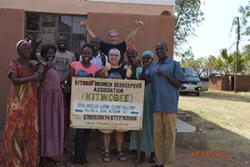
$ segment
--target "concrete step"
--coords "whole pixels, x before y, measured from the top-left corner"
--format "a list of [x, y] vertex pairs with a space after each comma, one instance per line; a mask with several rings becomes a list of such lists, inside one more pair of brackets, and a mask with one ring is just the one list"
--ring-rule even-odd
[[192, 115], [186, 113], [180, 112], [178, 113], [177, 114], [177, 118], [183, 121], [187, 122], [192, 121], [193, 117]]
[[205, 131], [201, 130], [200, 132], [196, 132], [196, 128], [193, 126], [179, 119], [177, 119], [176, 126], [176, 145], [177, 147], [188, 148], [194, 148], [198, 149], [202, 148], [206, 148], [206, 135]]

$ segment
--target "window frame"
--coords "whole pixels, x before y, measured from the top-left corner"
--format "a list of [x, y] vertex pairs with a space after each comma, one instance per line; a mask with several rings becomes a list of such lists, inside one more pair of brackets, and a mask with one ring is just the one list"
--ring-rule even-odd
[[[41, 33], [50, 33], [54, 34], [54, 37], [55, 41], [54, 45], [56, 45], [56, 41], [60, 35], [64, 35], [62, 34], [69, 35], [70, 37], [70, 41], [68, 41], [68, 47], [70, 51], [75, 52], [77, 51], [77, 48], [73, 48], [76, 42], [73, 42], [74, 36], [75, 35], [82, 35], [87, 36], [87, 35], [86, 31], [81, 33], [74, 33], [73, 31], [74, 21], [74, 17], [83, 17], [83, 21], [85, 19], [87, 19], [87, 15], [79, 15], [71, 14], [49, 13], [35, 12], [31, 12], [27, 11], [26, 13], [25, 11], [25, 19], [24, 32], [25, 36], [29, 34], [30, 33], [37, 33], [39, 37]], [[41, 28], [42, 21], [41, 20], [41, 16], [43, 15], [54, 15], [55, 17], [55, 32], [50, 32], [42, 31]], [[39, 30], [28, 30], [27, 27], [27, 18], [28, 14], [36, 14], [40, 16], [39, 23]], [[59, 32], [59, 20], [60, 16], [70, 16], [71, 18], [71, 28], [70, 32]], [[87, 42], [87, 39], [84, 41]], [[78, 49], [80, 49], [79, 47]]]

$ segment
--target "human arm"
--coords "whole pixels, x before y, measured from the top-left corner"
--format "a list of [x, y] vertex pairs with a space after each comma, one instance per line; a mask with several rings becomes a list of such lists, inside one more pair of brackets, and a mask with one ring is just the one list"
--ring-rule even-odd
[[180, 65], [176, 62], [174, 62], [173, 72], [173, 76], [171, 76], [167, 73], [162, 72], [158, 67], [156, 74], [160, 77], [164, 77], [172, 86], [176, 88], [180, 88], [182, 84], [185, 80], [186, 79], [182, 69], [181, 69]]
[[159, 70], [161, 69], [158, 69], [157, 74], [159, 77], [164, 77], [172, 86], [176, 88], [180, 88], [182, 84], [181, 82], [172, 77], [167, 74], [162, 72], [162, 71]]
[[74, 69], [72, 68], [71, 67], [66, 78], [64, 79], [66, 80], [61, 81], [61, 87], [65, 93], [70, 93], [71, 91], [71, 84], [72, 78], [74, 75]]
[[106, 62], [106, 64], [104, 68], [100, 71], [98, 75], [99, 75], [100, 78], [106, 78], [108, 76], [108, 72], [111, 68], [111, 64], [108, 62]]
[[40, 81], [42, 79], [42, 75], [40, 73], [36, 72], [36, 73], [30, 76], [26, 77], [18, 77], [17, 74], [13, 73], [10, 73], [9, 77], [14, 85], [19, 85], [32, 81]]
[[95, 34], [90, 28], [88, 24], [88, 21], [81, 21], [80, 26], [86, 29], [87, 33], [89, 34], [90, 38], [94, 38], [97, 37]]
[[139, 28], [139, 27], [144, 25], [144, 22], [140, 20], [140, 21], [135, 20], [136, 26], [130, 33], [125, 40], [127, 44], [128, 43], [136, 36], [134, 35], [136, 35]]
[[8, 78], [11, 79], [11, 80], [14, 85], [19, 85], [32, 81], [38, 81], [42, 80], [42, 75], [43, 71], [39, 66], [38, 68], [37, 64], [35, 65], [31, 64], [33, 63], [29, 64], [30, 65], [32, 69], [36, 70], [37, 71], [33, 74], [29, 76], [25, 77], [20, 77], [18, 74], [18, 65], [19, 67], [18, 63], [15, 63], [17, 62], [12, 60], [10, 63], [8, 71]]
[[146, 74], [146, 69], [143, 69], [140, 75], [140, 80], [144, 80], [146, 84], [150, 83], [150, 79], [149, 75]]
[[148, 62], [144, 62], [142, 68], [142, 72], [140, 74], [139, 78], [140, 80], [144, 80], [146, 84], [150, 82], [150, 76], [149, 78], [150, 68], [150, 63]]
[[39, 61], [39, 60], [36, 53], [37, 53], [37, 49], [42, 42], [42, 39], [37, 39], [35, 40], [36, 39], [32, 40], [31, 44], [32, 46], [31, 56], [31, 60], [34, 60]]

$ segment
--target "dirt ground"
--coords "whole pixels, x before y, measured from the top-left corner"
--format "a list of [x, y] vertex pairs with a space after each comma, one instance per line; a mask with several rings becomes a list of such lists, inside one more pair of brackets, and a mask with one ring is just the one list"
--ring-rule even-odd
[[[207, 143], [207, 147], [200, 147], [205, 150], [202, 150], [187, 148], [180, 148], [177, 144], [176, 153], [176, 163], [175, 167], [250, 167], [250, 144], [249, 121], [250, 93], [239, 93], [236, 95], [232, 93], [224, 92], [206, 92], [201, 97], [185, 96], [181, 96], [179, 107], [181, 111], [191, 114], [194, 118], [200, 118], [202, 125], [202, 129], [206, 130]], [[127, 154], [128, 161], [124, 162], [119, 162], [114, 155], [111, 163], [106, 163], [102, 162], [100, 149], [95, 148], [102, 146], [102, 142], [100, 134], [92, 135], [92, 141], [96, 141], [97, 143], [90, 144], [90, 151], [87, 155], [88, 163], [83, 165], [83, 167], [135, 167], [131, 154]], [[67, 155], [59, 158], [60, 162], [59, 167], [64, 167], [67, 160]], [[152, 165], [145, 160], [140, 167], [151, 167]], [[0, 142], [0, 152], [1, 150], [1, 140]], [[228, 152], [224, 152], [223, 150], [228, 150]], [[125, 140], [129, 142], [129, 139]]]
[[[211, 151], [207, 154], [210, 156], [206, 157], [206, 156], [202, 157], [202, 152], [205, 152], [205, 150], [201, 151], [200, 150], [197, 158], [195, 154], [191, 154], [193, 150], [189, 149], [187, 149], [177, 148], [176, 153], [176, 167], [250, 167], [250, 155], [244, 154], [245, 153], [232, 154], [234, 153], [229, 153], [222, 155], [217, 156], [213, 156]], [[135, 164], [131, 157], [131, 155], [127, 155], [128, 160], [125, 162], [120, 162], [116, 159], [114, 155], [112, 158], [112, 162], [108, 163], [106, 163], [102, 162], [100, 153], [96, 152], [90, 152], [87, 156], [89, 162], [83, 165], [85, 167], [135, 167]], [[145, 161], [141, 164], [141, 167], [150, 167], [153, 165], [147, 162], [147, 160], [143, 160]], [[59, 167], [63, 167], [66, 166], [62, 163]]]

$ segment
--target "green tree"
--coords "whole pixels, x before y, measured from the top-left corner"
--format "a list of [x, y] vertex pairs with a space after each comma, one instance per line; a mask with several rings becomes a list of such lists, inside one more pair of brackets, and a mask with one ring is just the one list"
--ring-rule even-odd
[[212, 55], [211, 55], [207, 58], [207, 62], [208, 74], [210, 75], [215, 72], [217, 71], [217, 60], [216, 56]]
[[240, 62], [240, 58], [243, 58], [240, 56], [239, 49], [239, 45], [243, 34], [244, 35], [249, 35], [249, 31], [250, 27], [247, 25], [248, 21], [249, 20], [247, 20], [250, 15], [249, 4], [250, 6], [250, 1], [248, 1], [248, 5], [245, 7], [240, 7], [239, 10], [241, 17], [238, 17], [240, 16], [234, 18], [233, 23], [232, 29], [234, 29], [237, 36], [236, 39], [236, 44], [235, 61], [234, 79], [234, 88], [235, 94], [237, 91], [237, 74], [241, 69], [241, 67], [238, 67]]
[[186, 67], [193, 67], [195, 70], [197, 67], [197, 66], [196, 62], [194, 58], [194, 54], [193, 54], [191, 46], [190, 48], [189, 46], [188, 50], [187, 50], [184, 52], [180, 54], [181, 58], [181, 63], [180, 61], [181, 66]]
[[229, 54], [228, 53], [227, 49], [222, 49], [220, 52], [220, 56], [219, 58], [221, 62], [218, 62], [218, 64], [221, 64], [221, 67], [225, 74], [226, 73], [230, 73], [234, 71], [234, 58], [233, 56], [235, 55]]
[[245, 61], [244, 62], [244, 71], [246, 74], [250, 74], [250, 45], [246, 45], [244, 48], [242, 55]]
[[[221, 73], [230, 74], [234, 73], [236, 61], [236, 52], [234, 53], [229, 54], [227, 50], [228, 49], [222, 49], [219, 56], [215, 62], [216, 62], [215, 65], [216, 63], [215, 69]], [[238, 57], [238, 63], [237, 72], [243, 72], [245, 68], [245, 59], [243, 55], [241, 54], [239, 54]]]
[[239, 13], [241, 14], [242, 22], [243, 23], [242, 26], [244, 26], [245, 30], [243, 31], [243, 35], [245, 35], [249, 36], [250, 34], [250, 25], [248, 23], [248, 19], [250, 16], [250, 1], [247, 2], [249, 3], [245, 6], [241, 6], [239, 9]]
[[207, 59], [205, 57], [201, 57], [197, 59], [194, 58], [194, 53], [193, 55], [192, 49], [190, 46], [188, 50], [187, 50], [183, 53], [178, 56], [181, 56], [181, 63], [180, 61], [181, 66], [186, 67], [192, 67], [194, 68], [198, 75], [199, 77], [204, 71], [205, 73], [205, 75], [208, 76], [208, 71], [207, 67], [208, 63]]
[[225, 72], [224, 68], [225, 70], [224, 66], [225, 68], [224, 63], [221, 57], [217, 58], [217, 59], [215, 63], [215, 70], [219, 72], [221, 74], [223, 74]]
[[[239, 54], [238, 57], [238, 58], [237, 73], [241, 73], [244, 72], [245, 66], [245, 56], [244, 58], [243, 54]], [[232, 66], [235, 67], [236, 62], [236, 58], [235, 54], [237, 53], [233, 53], [229, 55], [231, 56], [229, 57], [232, 57], [232, 64], [233, 62]], [[234, 70], [230, 71], [233, 72], [233, 71]]]
[[176, 19], [175, 26], [175, 35], [174, 33], [175, 39], [175, 43], [177, 47], [186, 42], [187, 42], [187, 37], [191, 35], [194, 35], [195, 29], [195, 27], [199, 25], [200, 22], [204, 20], [203, 13], [201, 10], [201, 1], [199, 0], [176, 0], [175, 3], [175, 14], [174, 14]]

